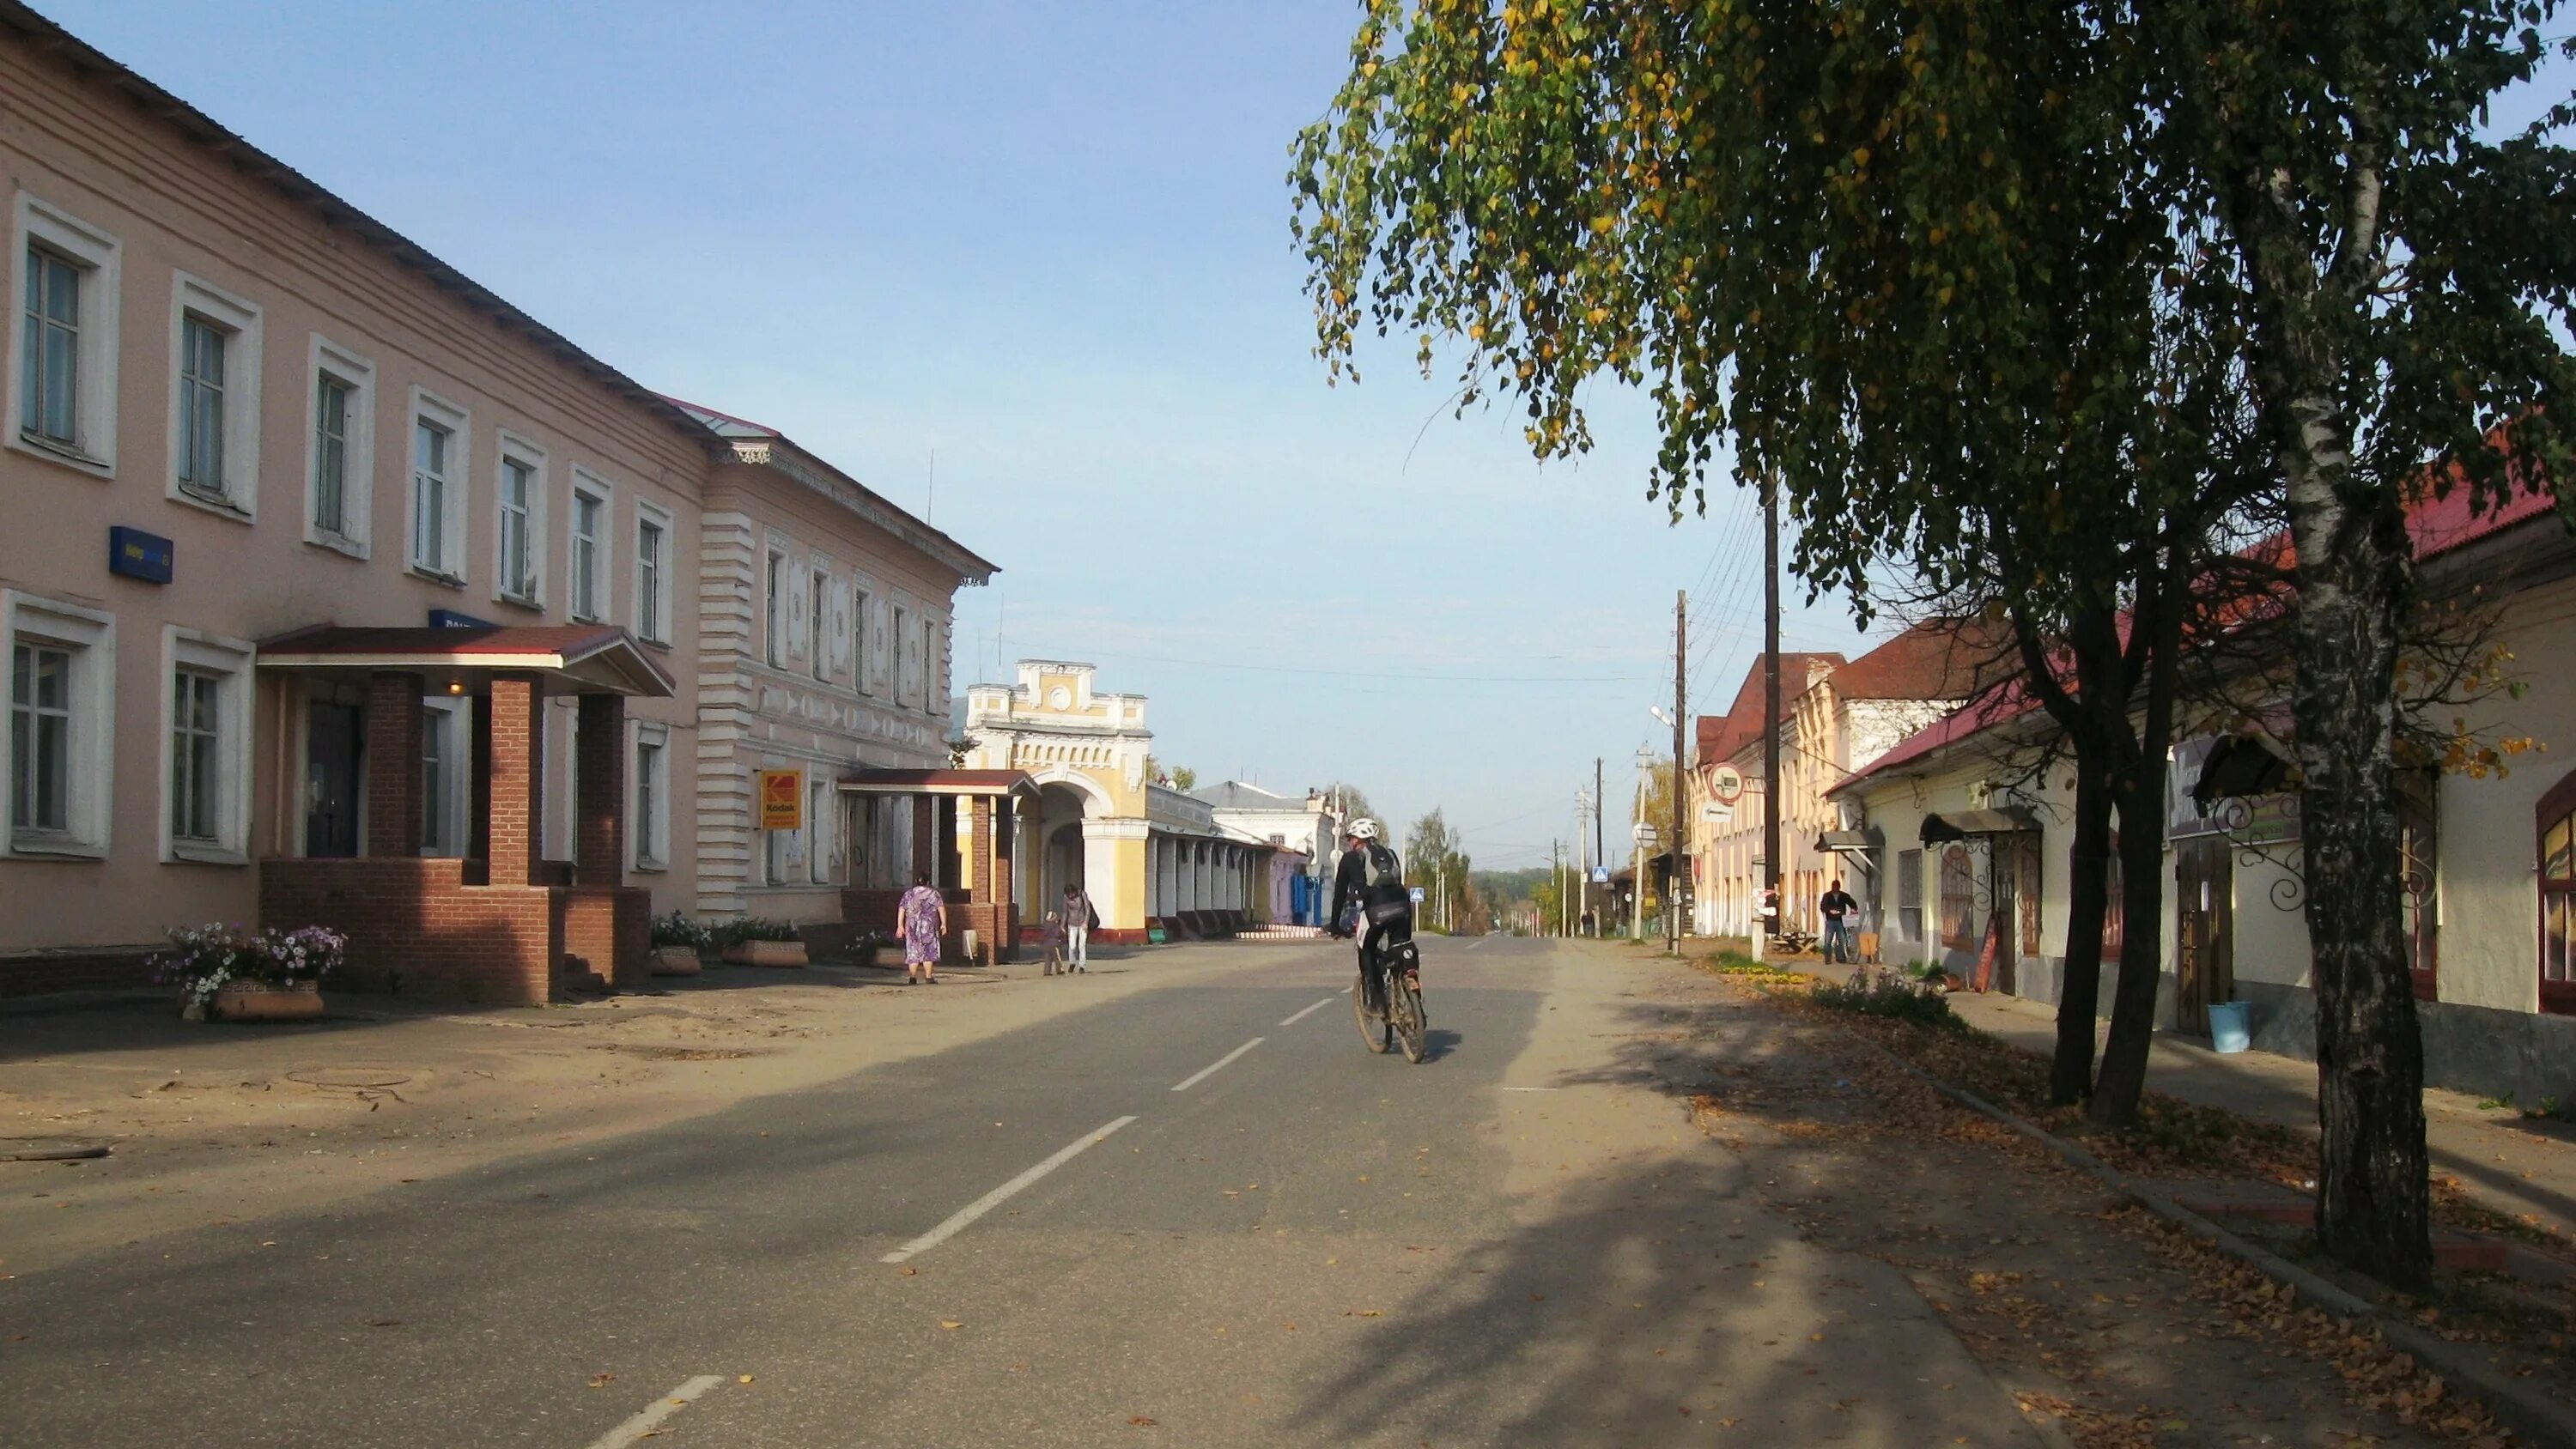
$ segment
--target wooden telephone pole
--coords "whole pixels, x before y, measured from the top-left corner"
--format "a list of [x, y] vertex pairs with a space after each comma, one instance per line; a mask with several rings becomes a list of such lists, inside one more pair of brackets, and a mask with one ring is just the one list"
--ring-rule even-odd
[[[1768, 900], [1777, 901], [1781, 873], [1780, 787], [1781, 721], [1780, 626], [1776, 482], [1764, 492], [1765, 561], [1765, 726], [1764, 749], [1764, 864], [1761, 876]], [[1778, 917], [1756, 915], [1754, 955], [1760, 958], [1769, 932], [1779, 924]]]
[[1686, 805], [1685, 768], [1687, 590], [1677, 590], [1673, 726], [1673, 771], [1671, 783], [1671, 832], [1667, 857], [1669, 864], [1665, 892], [1668, 950], [1677, 954], [1681, 928], [1681, 902], [1683, 894], [1686, 838], [1684, 831]]

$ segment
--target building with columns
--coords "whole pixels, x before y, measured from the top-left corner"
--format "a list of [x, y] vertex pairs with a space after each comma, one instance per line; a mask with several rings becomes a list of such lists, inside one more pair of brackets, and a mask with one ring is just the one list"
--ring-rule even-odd
[[965, 769], [1024, 772], [1036, 787], [1016, 816], [1013, 892], [1024, 932], [1034, 928], [1069, 883], [1083, 884], [1102, 920], [1097, 938], [1115, 943], [1222, 934], [1268, 920], [1269, 847], [1220, 829], [1209, 803], [1146, 778], [1151, 739], [1144, 696], [1096, 691], [1094, 665], [1069, 661], [1021, 660], [1015, 684], [979, 684], [968, 690]]

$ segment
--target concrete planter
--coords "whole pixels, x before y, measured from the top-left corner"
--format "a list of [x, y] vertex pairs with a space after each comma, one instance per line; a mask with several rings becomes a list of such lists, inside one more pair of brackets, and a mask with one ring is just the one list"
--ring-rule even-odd
[[309, 982], [278, 985], [261, 982], [239, 981], [225, 984], [203, 1008], [192, 1005], [182, 1012], [190, 1019], [236, 1021], [281, 1021], [313, 1019], [323, 1014], [324, 1004], [317, 985]]
[[650, 969], [652, 975], [667, 977], [693, 976], [699, 974], [702, 968], [698, 951], [695, 947], [682, 945], [668, 945], [655, 948], [651, 956]]
[[732, 964], [772, 967], [802, 967], [808, 963], [806, 949], [802, 941], [750, 941], [729, 946], [724, 950], [723, 959]]

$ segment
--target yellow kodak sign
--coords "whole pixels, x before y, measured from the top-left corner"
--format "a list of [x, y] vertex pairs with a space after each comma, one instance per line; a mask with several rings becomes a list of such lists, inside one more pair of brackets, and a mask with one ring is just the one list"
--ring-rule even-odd
[[800, 769], [759, 770], [759, 794], [762, 830], [797, 830], [803, 828], [804, 774]]

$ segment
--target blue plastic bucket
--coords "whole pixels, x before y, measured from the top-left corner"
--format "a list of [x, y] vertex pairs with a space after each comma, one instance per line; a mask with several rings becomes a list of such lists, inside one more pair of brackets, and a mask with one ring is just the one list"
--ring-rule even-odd
[[2211, 1003], [2208, 1009], [2214, 1050], [2220, 1053], [2240, 1053], [2250, 1048], [2249, 1005], [2243, 1001]]

